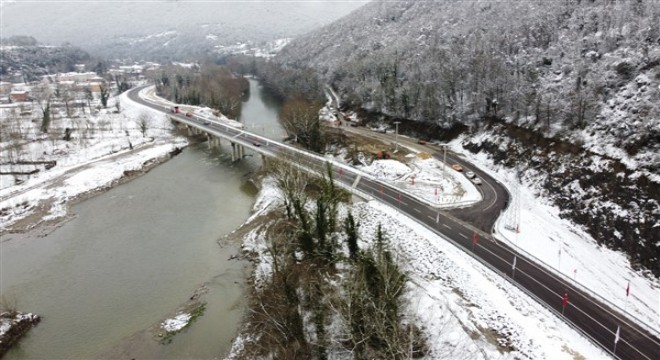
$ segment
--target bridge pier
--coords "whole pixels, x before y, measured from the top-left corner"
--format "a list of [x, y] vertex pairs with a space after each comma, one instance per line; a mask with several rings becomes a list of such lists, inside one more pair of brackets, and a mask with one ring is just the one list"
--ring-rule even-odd
[[216, 148], [220, 147], [220, 138], [216, 137], [209, 133], [206, 133], [207, 140], [207, 144], [209, 149]]
[[232, 162], [242, 159], [244, 156], [244, 147], [239, 144], [231, 142], [232, 150]]

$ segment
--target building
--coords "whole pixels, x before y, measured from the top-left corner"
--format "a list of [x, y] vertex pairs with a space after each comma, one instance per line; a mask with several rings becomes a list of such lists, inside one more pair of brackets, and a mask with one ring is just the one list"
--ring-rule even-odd
[[103, 82], [94, 81], [91, 81], [87, 82], [80, 82], [76, 84], [77, 89], [80, 91], [84, 91], [88, 89], [93, 93], [100, 93], [100, 89]]
[[10, 98], [12, 102], [24, 102], [28, 101], [28, 91], [22, 90], [16, 90], [10, 92]]
[[66, 81], [83, 82], [88, 81], [93, 78], [97, 77], [97, 74], [94, 72], [86, 72], [82, 73], [70, 72], [69, 73], [65, 73], [57, 74], [56, 78], [58, 82]]

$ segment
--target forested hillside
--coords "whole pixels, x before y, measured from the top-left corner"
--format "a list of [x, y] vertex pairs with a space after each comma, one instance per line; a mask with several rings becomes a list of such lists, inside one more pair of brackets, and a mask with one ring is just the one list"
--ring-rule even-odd
[[515, 1], [431, 1], [373, 2], [337, 22], [291, 42], [275, 59], [289, 66], [316, 68], [350, 106], [403, 119], [429, 123], [447, 129], [458, 123], [499, 136], [466, 140], [465, 146], [473, 151], [488, 151], [496, 161], [521, 168], [528, 180], [555, 201], [565, 215], [586, 226], [597, 241], [629, 252], [633, 264], [641, 264], [660, 275], [660, 236], [660, 87], [660, 2], [647, 0], [576, 0], [554, 1], [519, 0]]
[[32, 1], [1, 1], [3, 36], [28, 34], [50, 44], [72, 43], [99, 57], [112, 59], [123, 58], [155, 60], [159, 62], [178, 61], [193, 61], [229, 47], [243, 44], [248, 48], [278, 39], [293, 37], [329, 23], [362, 5], [362, 1], [271, 0], [265, 1], [190, 1], [168, 0], [158, 1], [156, 6], [151, 1], [39, 1], [36, 7]]
[[20, 72], [23, 77], [22, 81], [34, 81], [41, 75], [50, 74], [58, 72], [65, 72], [74, 71], [74, 65], [81, 63], [88, 62], [90, 58], [89, 54], [74, 46], [49, 46], [39, 44], [34, 38], [23, 36], [16, 36], [18, 37], [3, 38], [0, 50], [0, 56], [2, 59], [0, 66], [0, 75], [4, 80], [8, 80], [14, 72]]

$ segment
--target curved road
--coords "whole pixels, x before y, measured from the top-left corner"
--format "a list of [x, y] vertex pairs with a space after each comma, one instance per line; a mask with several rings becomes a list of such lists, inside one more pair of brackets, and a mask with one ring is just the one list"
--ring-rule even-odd
[[[490, 234], [495, 221], [508, 202], [509, 195], [504, 187], [478, 168], [456, 156], [448, 154], [448, 162], [460, 163], [466, 170], [474, 171], [485, 183], [480, 188], [485, 199], [474, 206], [462, 209], [443, 212], [430, 207], [396, 188], [371, 178], [349, 167], [342, 167], [342, 171], [336, 171], [336, 179], [344, 184], [394, 207], [423, 224], [441, 237], [451, 242], [497, 273], [504, 277], [611, 354], [620, 359], [640, 359], [655, 360], [660, 359], [660, 342], [656, 331], [652, 333], [577, 287], [569, 280], [551, 272], [504, 244], [497, 242]], [[266, 155], [286, 157], [307, 168], [323, 172], [327, 159], [307, 153], [245, 131], [197, 118], [171, 113], [169, 108], [142, 100], [138, 94], [141, 87], [129, 91], [129, 99], [157, 110], [165, 112], [180, 122], [191, 125], [209, 133], [226, 138]], [[619, 339], [613, 354], [616, 332], [620, 326]], [[515, 270], [513, 266], [514, 256], [516, 260]]]

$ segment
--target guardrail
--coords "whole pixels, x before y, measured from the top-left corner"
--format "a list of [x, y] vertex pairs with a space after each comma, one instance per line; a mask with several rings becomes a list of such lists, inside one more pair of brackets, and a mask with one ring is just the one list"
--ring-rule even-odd
[[[587, 294], [593, 298], [617, 311], [622, 315], [629, 318], [627, 319], [637, 324], [656, 336], [660, 337], [660, 332], [657, 327], [653, 327], [638, 317], [599, 295], [575, 280], [567, 276], [542, 260], [531, 254], [519, 247], [512, 241], [502, 233], [498, 232], [501, 236], [505, 238], [508, 246], [514, 249], [520, 254], [533, 261], [534, 264], [542, 267], [542, 270], [553, 274], [554, 276], [571, 285], [575, 288]], [[496, 229], [499, 222], [500, 222], [503, 217], [499, 216], [494, 227]]]
[[[616, 317], [620, 315], [634, 323], [639, 325], [651, 334], [659, 334], [657, 330], [642, 320], [624, 310], [561, 273], [557, 271], [546, 263], [514, 245], [510, 247], [513, 252], [521, 255], [527, 259], [529, 264], [536, 267], [543, 272], [551, 274], [560, 281], [574, 286], [575, 288], [598, 302], [591, 301], [602, 310]], [[331, 159], [325, 158], [261, 136], [247, 131], [214, 121], [214, 125], [223, 125], [229, 133], [229, 128], [240, 133], [236, 137], [243, 135], [269, 143], [285, 150], [286, 152], [325, 163], [330, 163], [333, 167], [342, 168], [355, 174], [368, 179], [380, 185], [401, 193], [401, 189], [395, 188], [364, 172], [344, 164], [338, 163]], [[550, 306], [513, 279], [503, 275], [503, 278], [533, 298], [543, 306], [563, 319], [567, 324], [586, 336], [589, 340], [614, 356], [618, 357], [592, 337], [579, 328], [575, 323], [560, 314]], [[497, 274], [501, 274], [501, 271], [464, 247], [427, 224], [415, 218], [409, 213], [401, 212], [411, 218], [463, 251]], [[343, 184], [353, 192], [367, 199], [375, 199], [379, 197], [367, 194], [349, 184]], [[208, 132], [214, 130], [182, 118], [176, 118], [177, 120], [199, 128]], [[261, 147], [251, 147], [256, 151], [274, 156], [278, 155], [273, 152], [267, 152]], [[597, 302], [608, 306], [620, 313], [612, 314]], [[410, 198], [420, 201], [418, 197], [406, 192], [403, 192]], [[231, 140], [226, 134], [218, 133], [217, 135]], [[539, 281], [527, 274], [527, 277], [542, 285]], [[389, 206], [394, 206], [380, 199], [379, 200]], [[496, 225], [501, 221], [501, 217], [496, 220]], [[246, 140], [247, 145], [251, 145], [251, 142]], [[623, 342], [629, 343], [622, 338]], [[507, 260], [502, 259], [507, 264]], [[579, 308], [574, 307], [582, 312]]]

